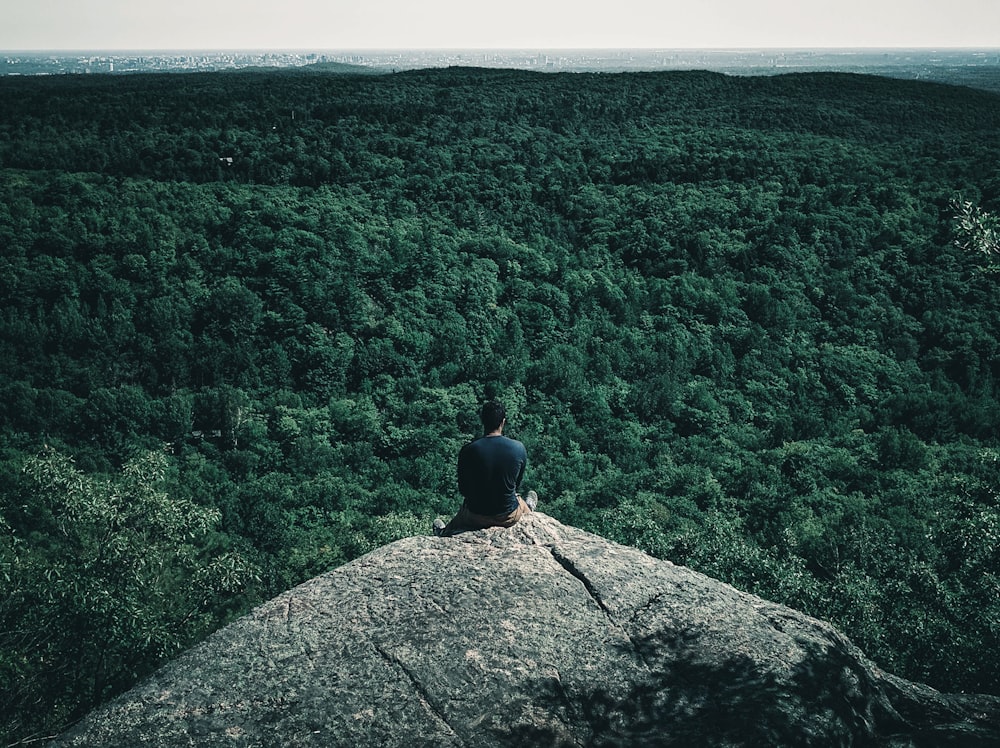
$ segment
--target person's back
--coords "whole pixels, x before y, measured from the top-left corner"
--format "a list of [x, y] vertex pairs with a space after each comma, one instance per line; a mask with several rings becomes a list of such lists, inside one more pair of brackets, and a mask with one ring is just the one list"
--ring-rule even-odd
[[525, 473], [527, 462], [527, 454], [523, 443], [502, 435], [506, 420], [505, 408], [499, 403], [494, 401], [484, 404], [480, 415], [485, 435], [463, 446], [458, 455], [458, 487], [464, 501], [458, 513], [447, 526], [440, 518], [434, 522], [434, 532], [438, 535], [450, 535], [464, 530], [491, 527], [511, 527], [525, 514], [534, 510], [537, 499], [535, 492], [529, 492], [527, 500], [521, 498], [517, 491]]
[[517, 488], [523, 477], [527, 460], [526, 450], [522, 443], [502, 435], [480, 437], [464, 446], [458, 456], [458, 488], [471, 512], [483, 515], [507, 514], [516, 510], [518, 505]]

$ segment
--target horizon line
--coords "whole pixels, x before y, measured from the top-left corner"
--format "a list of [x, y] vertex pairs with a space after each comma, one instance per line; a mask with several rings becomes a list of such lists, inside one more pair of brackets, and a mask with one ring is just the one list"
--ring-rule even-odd
[[545, 51], [584, 52], [601, 51], [609, 52], [654, 51], [990, 51], [1000, 51], [1000, 46], [916, 45], [892, 45], [886, 46], [868, 45], [796, 46], [792, 45], [740, 46], [733, 45], [717, 46], [548, 46], [541, 45], [523, 46], [418, 46], [312, 47], [150, 47], [87, 47], [0, 49], [0, 53], [29, 53], [40, 54], [63, 53], [124, 52], [158, 53], [177, 52], [209, 52], [222, 53], [245, 52], [321, 53], [384, 52], [450, 52]]

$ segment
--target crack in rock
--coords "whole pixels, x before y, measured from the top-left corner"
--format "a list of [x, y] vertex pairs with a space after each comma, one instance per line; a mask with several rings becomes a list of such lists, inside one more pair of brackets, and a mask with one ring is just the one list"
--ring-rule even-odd
[[[589, 711], [578, 704], [576, 699], [570, 695], [565, 686], [558, 668], [553, 668], [554, 673], [553, 678], [556, 685], [556, 689], [568, 713], [582, 724], [588, 725], [590, 732], [591, 742], [600, 732], [598, 725]], [[576, 746], [580, 748], [585, 748], [588, 743], [579, 737], [574, 735], [573, 740]]]
[[554, 559], [572, 576], [582, 583], [590, 596], [595, 602], [610, 618], [614, 618], [612, 613], [602, 600], [600, 595], [585, 574], [578, 569], [571, 559], [562, 554], [556, 547], [551, 547], [550, 552]]
[[643, 666], [648, 670], [652, 669], [646, 659], [637, 643], [622, 623], [604, 602], [596, 588], [586, 575], [575, 565], [573, 561], [563, 554], [555, 547], [550, 547], [549, 549], [553, 557], [566, 571], [583, 585], [589, 595], [612, 623], [619, 629], [629, 642], [634, 653]]
[[464, 744], [464, 741], [445, 716], [443, 712], [434, 704], [434, 700], [424, 686], [407, 666], [398, 658], [386, 650], [379, 643], [371, 642], [374, 648], [386, 662], [402, 671], [412, 686], [420, 702], [434, 718], [442, 724], [449, 734], [457, 738]]

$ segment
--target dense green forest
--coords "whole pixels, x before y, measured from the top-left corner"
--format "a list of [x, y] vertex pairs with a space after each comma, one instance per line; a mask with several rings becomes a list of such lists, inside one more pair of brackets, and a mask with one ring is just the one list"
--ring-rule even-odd
[[298, 72], [0, 78], [0, 743], [49, 735], [248, 607], [398, 537], [429, 532], [432, 519], [457, 510], [454, 457], [477, 430], [476, 409], [490, 395], [507, 402], [511, 433], [529, 449], [528, 483], [550, 515], [834, 622], [883, 668], [942, 689], [1000, 693], [1000, 384], [998, 278], [989, 254], [1000, 206], [1000, 96], [970, 89], [837, 73], [741, 78], [707, 73], [559, 74], [449, 69], [360, 77]]

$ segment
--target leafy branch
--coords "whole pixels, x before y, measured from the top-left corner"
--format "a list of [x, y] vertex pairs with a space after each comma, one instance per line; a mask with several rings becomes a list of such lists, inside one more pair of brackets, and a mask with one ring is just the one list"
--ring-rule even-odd
[[1000, 259], [1000, 215], [985, 210], [970, 201], [957, 198], [952, 203], [952, 207], [955, 212], [956, 230], [955, 244], [961, 249], [982, 255], [990, 267], [995, 267]]

